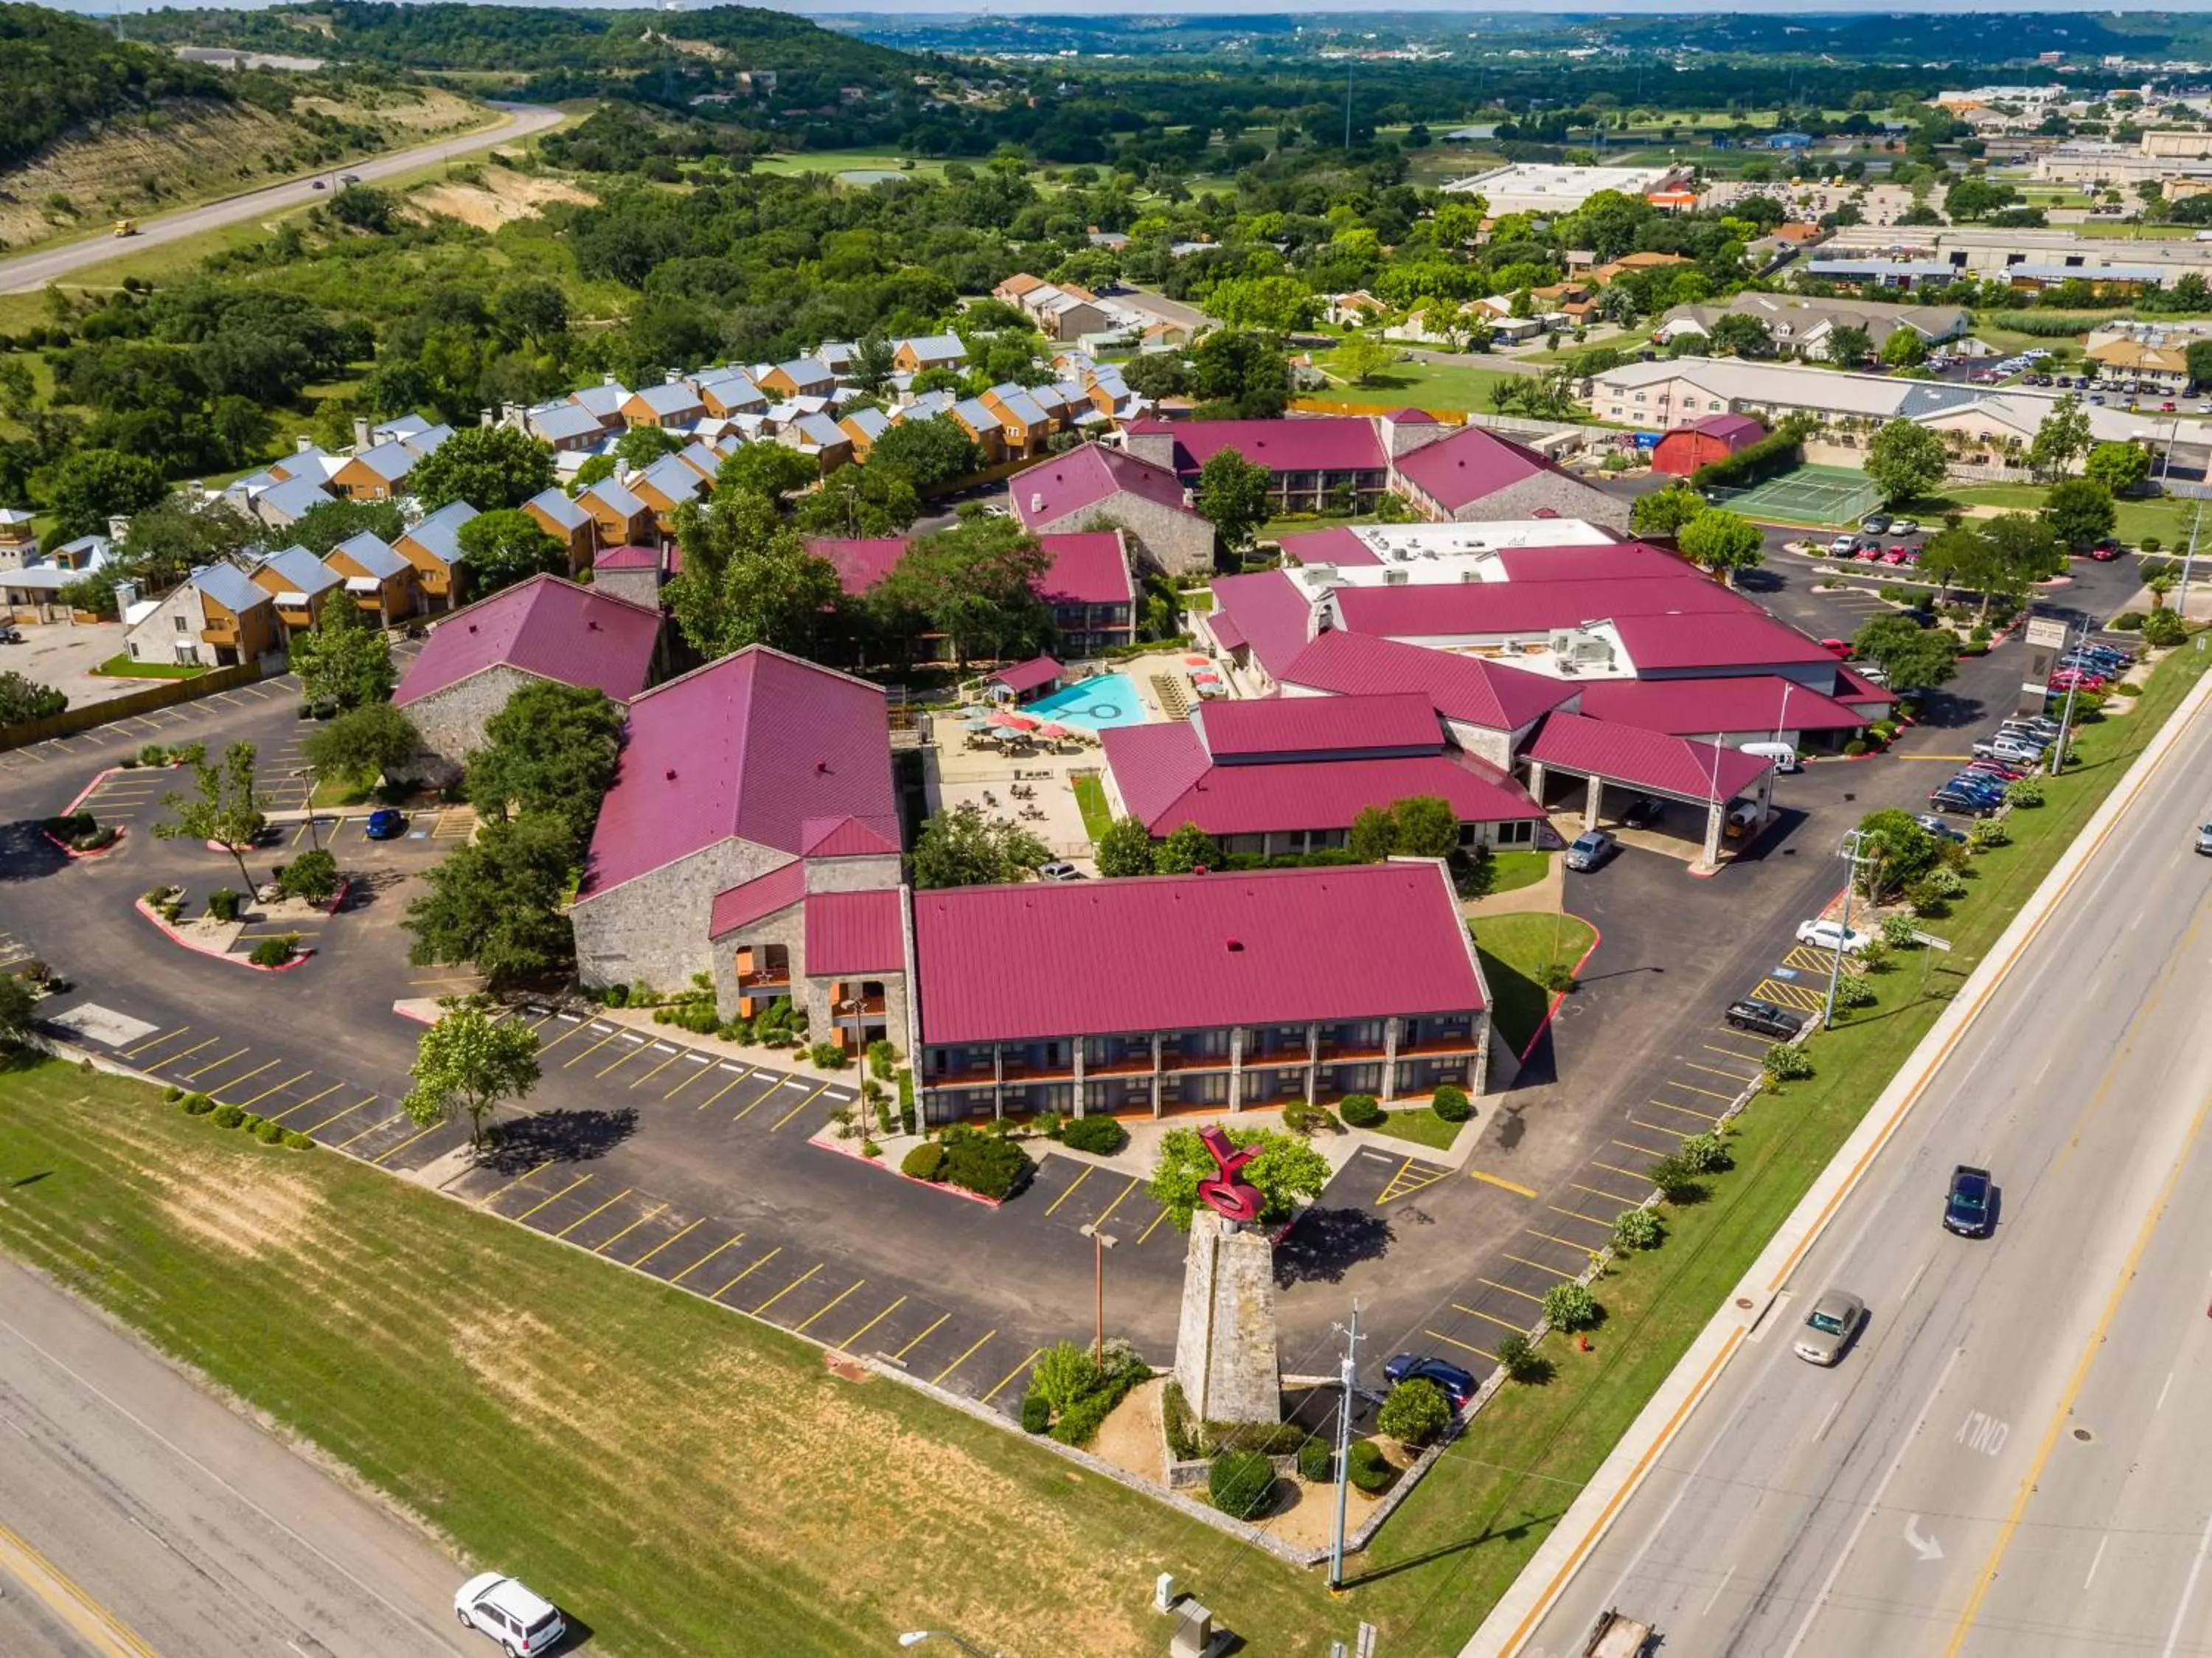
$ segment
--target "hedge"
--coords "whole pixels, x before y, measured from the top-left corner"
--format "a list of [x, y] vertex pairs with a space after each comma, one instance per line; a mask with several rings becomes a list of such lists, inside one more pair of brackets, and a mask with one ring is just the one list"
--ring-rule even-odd
[[1255, 1452], [1231, 1451], [1216, 1457], [1210, 1466], [1208, 1478], [1208, 1494], [1215, 1508], [1237, 1519], [1249, 1519], [1265, 1507], [1275, 1483], [1274, 1467], [1267, 1457]]
[[1057, 1137], [1061, 1143], [1072, 1149], [1099, 1155], [1111, 1155], [1121, 1150], [1128, 1143], [1129, 1136], [1126, 1129], [1110, 1116], [1095, 1116], [1078, 1119], [1066, 1124]]
[[1395, 1480], [1397, 1472], [1372, 1440], [1360, 1440], [1352, 1446], [1347, 1460], [1346, 1472], [1349, 1483], [1364, 1493], [1376, 1495], [1386, 1490]]
[[1454, 1085], [1443, 1084], [1435, 1089], [1431, 1100], [1431, 1110], [1439, 1119], [1449, 1123], [1458, 1123], [1467, 1121], [1472, 1114], [1472, 1106], [1468, 1095], [1464, 1090]]
[[1026, 1154], [1012, 1141], [958, 1125], [947, 1130], [944, 1137], [943, 1179], [991, 1199], [1002, 1199], [1011, 1195], [1027, 1178], [1033, 1167]]
[[1700, 492], [1717, 487], [1745, 488], [1802, 461], [1804, 434], [1787, 422], [1766, 436], [1741, 450], [1699, 467], [1690, 475], [1689, 487]]
[[1372, 1094], [1355, 1093], [1344, 1097], [1338, 1106], [1339, 1113], [1345, 1123], [1354, 1127], [1370, 1128], [1377, 1125], [1384, 1120], [1385, 1115], [1376, 1097]]
[[943, 1179], [944, 1147], [933, 1142], [916, 1146], [907, 1154], [902, 1163], [902, 1173], [912, 1178], [933, 1183]]

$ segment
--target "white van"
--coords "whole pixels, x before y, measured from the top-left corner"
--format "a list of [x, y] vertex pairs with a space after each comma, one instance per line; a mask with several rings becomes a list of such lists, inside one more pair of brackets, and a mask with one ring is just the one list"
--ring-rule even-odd
[[1796, 750], [1786, 743], [1767, 741], [1746, 743], [1740, 746], [1741, 752], [1770, 760], [1778, 772], [1787, 774], [1799, 771], [1802, 768]]

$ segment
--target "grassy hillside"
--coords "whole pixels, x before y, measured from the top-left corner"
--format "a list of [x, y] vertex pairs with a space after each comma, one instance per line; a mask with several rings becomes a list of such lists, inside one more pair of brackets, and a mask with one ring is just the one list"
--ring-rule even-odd
[[73, 128], [149, 113], [173, 99], [231, 101], [234, 90], [214, 71], [179, 61], [166, 51], [116, 40], [108, 31], [82, 18], [30, 5], [0, 4], [0, 177]]

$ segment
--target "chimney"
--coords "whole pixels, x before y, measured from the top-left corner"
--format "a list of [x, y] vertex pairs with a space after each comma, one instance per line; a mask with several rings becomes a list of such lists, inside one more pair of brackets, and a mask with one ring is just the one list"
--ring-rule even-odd
[[483, 427], [489, 427], [495, 424], [495, 411], [488, 407], [479, 409], [479, 425]]
[[357, 448], [366, 449], [373, 445], [373, 440], [370, 422], [366, 416], [356, 416], [352, 423], [355, 442]]
[[603, 387], [617, 387], [618, 383], [617, 377], [611, 373], [603, 373], [601, 383]]
[[305, 435], [295, 436], [295, 453], [305, 454], [313, 447], [312, 437]]
[[681, 383], [682, 376], [679, 371], [673, 369], [665, 370], [664, 383], [671, 385]]
[[127, 538], [131, 521], [128, 515], [110, 516], [106, 521], [108, 537], [118, 541]]
[[203, 480], [192, 479], [188, 485], [188, 495], [194, 503], [204, 503], [211, 497]]
[[1044, 498], [1041, 492], [1032, 491], [1030, 497], [1030, 510], [1032, 515], [1042, 514], [1045, 504]]

